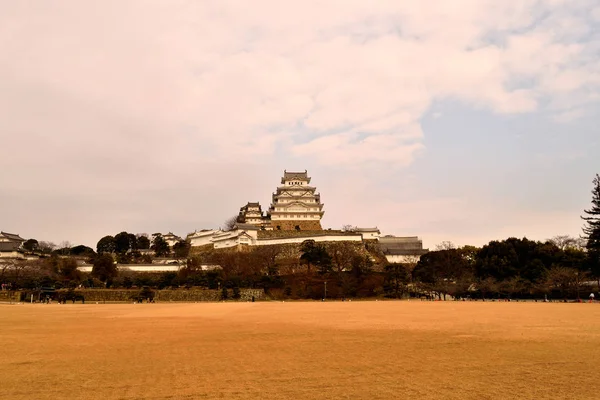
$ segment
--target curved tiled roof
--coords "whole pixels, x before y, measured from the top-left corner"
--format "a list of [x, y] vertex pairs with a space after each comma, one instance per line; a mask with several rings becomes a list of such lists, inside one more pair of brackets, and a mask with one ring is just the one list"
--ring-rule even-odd
[[311, 178], [307, 176], [307, 169], [303, 172], [288, 172], [284, 169], [284, 175], [281, 181], [281, 183], [283, 183], [287, 180], [301, 180], [309, 182]]

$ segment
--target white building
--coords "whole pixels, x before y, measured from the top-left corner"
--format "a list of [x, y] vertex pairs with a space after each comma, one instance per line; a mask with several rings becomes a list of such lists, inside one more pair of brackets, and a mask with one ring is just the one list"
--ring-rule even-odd
[[197, 231], [191, 233], [187, 236], [187, 240], [191, 246], [197, 247], [212, 244], [212, 240], [213, 236], [222, 232], [221, 230], [206, 229]]
[[8, 233], [2, 231], [0, 234], [0, 258], [21, 259], [25, 259], [24, 251], [21, 245], [26, 241], [17, 234]]
[[281, 180], [281, 184], [272, 196], [272, 203], [268, 212], [268, 216], [274, 229], [283, 230], [322, 230], [320, 222], [324, 214], [323, 205], [320, 198], [320, 194], [316, 193], [316, 188], [310, 185], [311, 178], [307, 176], [307, 171], [301, 172], [290, 172], [284, 171], [284, 175]]
[[427, 253], [429, 250], [423, 248], [422, 240], [415, 236], [405, 237], [398, 237], [390, 235], [387, 235], [379, 238], [380, 247], [388, 262], [393, 263], [409, 263], [418, 261], [422, 255]]
[[351, 231], [354, 232], [361, 234], [362, 238], [365, 240], [378, 240], [380, 236], [380, 230], [376, 227], [372, 228], [356, 228]]
[[[161, 234], [161, 235], [171, 248], [178, 242], [182, 240], [182, 238], [176, 235], [171, 232], [170, 232], [166, 234]], [[153, 237], [157, 236], [157, 234], [154, 234]]]

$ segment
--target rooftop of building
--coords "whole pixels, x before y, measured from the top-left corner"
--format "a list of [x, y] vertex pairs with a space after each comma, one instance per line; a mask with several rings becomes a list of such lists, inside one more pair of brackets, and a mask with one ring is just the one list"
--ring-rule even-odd
[[300, 180], [305, 181], [309, 183], [311, 179], [307, 174], [307, 169], [303, 172], [289, 172], [286, 170], [284, 170], [284, 175], [281, 180], [282, 184], [290, 180]]
[[244, 223], [236, 223], [234, 227], [234, 229], [241, 230], [258, 230], [261, 228], [256, 225]]
[[378, 228], [377, 227], [369, 228], [360, 228], [356, 227], [358, 228], [351, 229], [351, 231], [360, 232], [380, 232]]
[[214, 233], [220, 231], [217, 229], [202, 229], [204, 230], [196, 231], [187, 235], [188, 238], [195, 236], [203, 236], [210, 235]]
[[6, 238], [10, 240], [17, 241], [24, 241], [27, 240], [21, 237], [17, 234], [7, 233], [9, 232], [0, 231], [0, 234]]
[[400, 243], [423, 242], [416, 236], [399, 237], [391, 235], [386, 235], [379, 238], [380, 242], [399, 243]]

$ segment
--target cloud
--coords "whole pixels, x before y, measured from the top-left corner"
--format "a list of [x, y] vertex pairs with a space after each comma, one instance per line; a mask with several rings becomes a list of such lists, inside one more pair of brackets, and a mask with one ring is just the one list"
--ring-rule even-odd
[[[363, 133], [378, 137], [384, 132], [402, 137], [405, 127], [419, 121], [435, 99], [454, 98], [500, 113], [530, 112], [538, 109], [540, 99], [580, 91], [589, 81], [590, 72], [599, 73], [598, 61], [586, 62], [585, 44], [577, 40], [592, 28], [592, 20], [581, 13], [587, 9], [593, 17], [592, 1], [574, 5], [553, 1], [496, 2], [463, 0], [460, 6], [441, 1], [424, 8], [410, 2], [380, 1], [367, 8], [361, 1], [304, 2], [291, 8], [274, 1], [255, 1], [251, 7], [228, 1], [194, 3], [184, 2], [109, 2], [93, 6], [82, 4], [67, 7], [60, 3], [42, 6], [3, 4], [4, 37], [12, 38], [3, 42], [3, 75], [22, 87], [27, 85], [46, 88], [49, 102], [58, 96], [86, 102], [88, 108], [101, 108], [137, 121], [149, 120], [166, 130], [182, 125], [199, 127], [194, 137], [185, 139], [214, 147], [216, 157], [229, 154], [231, 150], [250, 155], [268, 154], [298, 126], [319, 136], [337, 135], [331, 138], [341, 152], [351, 151], [355, 144], [338, 136], [364, 126]], [[514, 80], [526, 76], [536, 82], [530, 87], [512, 87]], [[384, 160], [399, 156], [395, 145], [382, 150]], [[312, 150], [316, 158], [324, 159], [323, 154], [315, 145]], [[414, 155], [408, 151], [402, 156], [409, 161]], [[261, 138], [268, 132], [274, 134], [265, 141]], [[599, 90], [597, 81], [591, 90]]]
[[561, 112], [554, 116], [554, 120], [559, 123], [567, 123], [577, 119], [584, 115], [584, 111], [580, 109], [575, 109], [573, 110], [572, 110]]

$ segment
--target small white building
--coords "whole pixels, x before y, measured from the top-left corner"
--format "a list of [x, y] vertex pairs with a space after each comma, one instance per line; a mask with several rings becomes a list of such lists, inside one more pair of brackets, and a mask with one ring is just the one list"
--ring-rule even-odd
[[415, 236], [405, 237], [398, 237], [390, 235], [387, 235], [379, 238], [380, 247], [388, 262], [393, 263], [410, 263], [418, 261], [422, 255], [428, 253], [429, 249], [423, 249], [422, 240]]
[[[163, 238], [171, 248], [178, 242], [182, 240], [182, 238], [176, 235], [171, 232], [170, 232], [166, 234], [161, 234], [161, 235]], [[158, 235], [156, 234], [154, 234], [153, 237], [153, 238]]]
[[21, 245], [26, 241], [17, 234], [8, 233], [2, 231], [0, 234], [0, 258], [13, 259], [25, 259], [24, 251]]
[[356, 228], [351, 231], [358, 233], [362, 236], [363, 240], [378, 240], [380, 236], [380, 230], [376, 227], [372, 228]]
[[190, 244], [190, 245], [195, 247], [207, 245], [212, 244], [212, 240], [213, 236], [223, 232], [219, 229], [216, 230], [212, 229], [203, 229], [205, 230], [196, 231], [187, 235], [187, 240]]
[[260, 228], [251, 224], [236, 224], [233, 230], [221, 232], [212, 236], [211, 242], [213, 243], [215, 249], [232, 247], [240, 245], [246, 245], [251, 246], [256, 244], [258, 234], [257, 233]]

